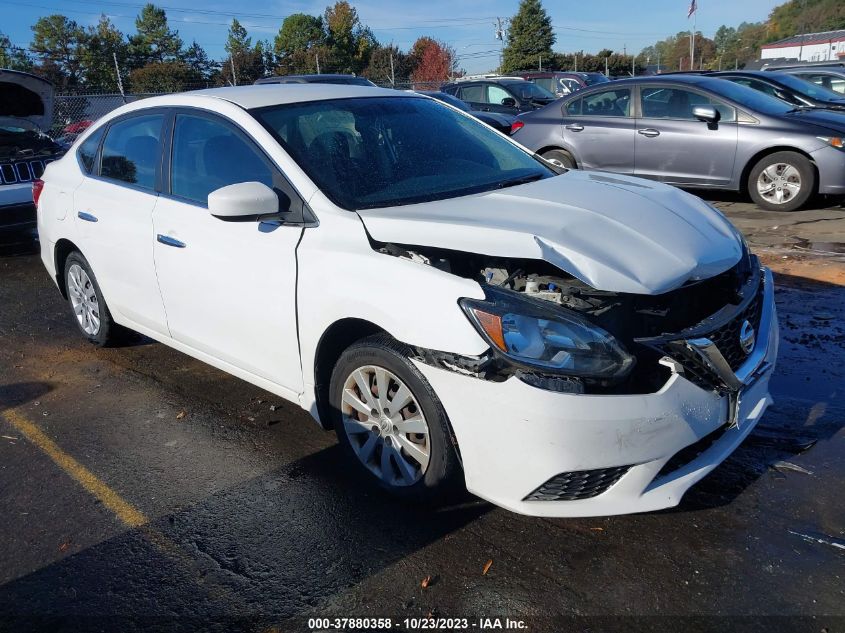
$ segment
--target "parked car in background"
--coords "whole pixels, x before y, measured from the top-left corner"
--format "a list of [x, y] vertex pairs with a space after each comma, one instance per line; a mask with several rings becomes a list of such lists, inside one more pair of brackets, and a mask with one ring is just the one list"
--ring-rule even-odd
[[443, 85], [440, 90], [454, 96], [468, 104], [472, 110], [494, 112], [515, 115], [521, 112], [528, 112], [544, 106], [557, 98], [550, 92], [536, 84], [519, 77], [498, 77], [476, 80], [459, 81]]
[[439, 101], [446, 103], [466, 112], [500, 132], [510, 135], [512, 123], [517, 119], [514, 115], [496, 112], [472, 110], [468, 105], [456, 97], [447, 93], [439, 91], [414, 91], [420, 94], [431, 97]]
[[786, 73], [800, 78], [823, 87], [840, 95], [845, 96], [845, 67], [841, 66], [829, 67], [793, 68], [778, 70], [778, 74]]
[[735, 83], [707, 75], [675, 74], [622, 80], [586, 89], [536, 112], [521, 115], [514, 125], [514, 139], [558, 165], [640, 176], [680, 186], [746, 191], [763, 209], [791, 211], [801, 207], [814, 193], [845, 194], [845, 115], [835, 111], [793, 107], [776, 98]]
[[27, 73], [0, 69], [0, 231], [17, 231], [36, 227], [36, 214], [32, 199], [33, 182], [41, 177], [46, 165], [60, 157], [64, 150], [45, 133], [51, 127], [53, 115], [53, 87], [48, 81]]
[[791, 74], [779, 72], [749, 71], [725, 71], [721, 72], [706, 73], [710, 76], [721, 78], [765, 93], [796, 106], [827, 108], [845, 110], [845, 96]]
[[326, 429], [334, 428], [351, 469], [391, 492], [419, 502], [464, 481], [469, 491], [518, 513], [547, 516], [591, 516], [656, 510], [678, 504], [685, 491], [723, 461], [750, 433], [771, 401], [768, 388], [779, 341], [771, 272], [761, 266], [727, 218], [699, 198], [659, 183], [556, 168], [487, 126], [433, 99], [394, 90], [348, 86], [242, 86], [149, 98], [120, 108], [84, 132], [70, 154], [47, 168], [37, 199], [42, 262], [64, 296], [81, 334], [99, 346], [118, 340], [121, 327], [136, 330], [302, 406]]
[[375, 87], [374, 83], [363, 77], [345, 74], [310, 74], [306, 75], [290, 75], [266, 77], [258, 79], [254, 82], [256, 85], [269, 84], [303, 83], [315, 83], [368, 86]]
[[557, 97], [563, 97], [583, 88], [601, 83], [605, 83], [610, 80], [601, 73], [592, 72], [536, 71], [519, 71], [514, 74], [540, 86]]

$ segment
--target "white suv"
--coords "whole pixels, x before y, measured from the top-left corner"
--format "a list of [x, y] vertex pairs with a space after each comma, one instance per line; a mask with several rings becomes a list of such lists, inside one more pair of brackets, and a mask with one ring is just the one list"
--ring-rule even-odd
[[436, 493], [462, 476], [469, 491], [519, 513], [550, 516], [608, 515], [677, 505], [684, 492], [736, 448], [770, 404], [768, 385], [778, 343], [772, 281], [726, 218], [700, 199], [656, 182], [554, 167], [463, 112], [423, 96], [367, 87], [296, 84], [226, 88], [143, 100], [120, 108], [88, 130], [65, 157], [48, 167], [37, 203], [43, 262], [68, 300], [83, 334], [101, 346], [116, 341], [124, 328], [135, 330], [301, 405], [325, 428], [334, 428], [354, 467], [392, 492], [416, 497]]

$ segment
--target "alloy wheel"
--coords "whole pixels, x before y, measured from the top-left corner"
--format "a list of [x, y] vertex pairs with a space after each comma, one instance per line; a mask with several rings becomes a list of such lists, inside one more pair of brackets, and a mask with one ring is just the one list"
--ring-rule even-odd
[[410, 486], [420, 480], [426, 472], [431, 454], [431, 442], [428, 424], [416, 398], [405, 383], [393, 373], [382, 367], [368, 365], [357, 368], [347, 377], [343, 387], [341, 410], [344, 430], [357, 457], [367, 469], [389, 486]]
[[68, 268], [67, 283], [67, 290], [74, 313], [80, 326], [87, 335], [96, 336], [100, 328], [100, 310], [95, 289], [91, 280], [86, 271], [79, 265], [74, 263]]
[[763, 169], [757, 180], [757, 192], [767, 201], [776, 205], [784, 204], [795, 198], [801, 190], [802, 185], [800, 171], [794, 166], [787, 163], [775, 163]]

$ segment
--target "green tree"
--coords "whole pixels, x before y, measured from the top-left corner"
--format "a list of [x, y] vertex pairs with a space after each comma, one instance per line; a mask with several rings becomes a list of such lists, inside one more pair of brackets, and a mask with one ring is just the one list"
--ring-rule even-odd
[[205, 50], [194, 40], [191, 45], [185, 51], [182, 57], [183, 61], [192, 69], [200, 81], [209, 81], [218, 69], [218, 64], [210, 60]]
[[182, 50], [183, 43], [177, 32], [169, 28], [165, 10], [152, 4], [145, 4], [135, 21], [137, 33], [129, 38], [131, 59], [134, 67], [140, 67], [153, 62], [163, 62], [177, 60]]
[[326, 32], [326, 42], [329, 49], [329, 56], [325, 70], [331, 70], [344, 73], [361, 73], [368, 64], [370, 55], [378, 47], [378, 43], [371, 30], [361, 24], [356, 9], [345, 0], [340, 0], [333, 5], [325, 9], [324, 20]]
[[284, 21], [274, 41], [274, 50], [276, 55], [281, 58], [292, 55], [297, 52], [308, 50], [323, 43], [325, 36], [322, 18], [301, 13], [289, 15]]
[[0, 31], [0, 68], [30, 72], [33, 68], [33, 63], [26, 50], [22, 48], [13, 46], [8, 37]]
[[505, 73], [517, 70], [537, 67], [541, 58], [549, 61], [553, 56], [552, 47], [556, 40], [552, 27], [551, 20], [542, 5], [540, 0], [521, 0], [517, 13], [511, 20], [507, 40], [507, 44], [504, 49], [501, 72]]
[[413, 67], [412, 60], [410, 56], [402, 52], [397, 46], [392, 44], [375, 49], [372, 53], [368, 64], [362, 74], [375, 83], [382, 84], [390, 83], [392, 78], [395, 84], [405, 83], [409, 80]]
[[139, 93], [164, 93], [177, 92], [194, 87], [199, 78], [188, 64], [180, 61], [169, 61], [165, 62], [152, 62], [140, 68], [132, 70], [129, 75], [129, 81], [132, 92]]
[[[115, 57], [121, 73], [125, 72], [128, 56], [128, 46], [122, 32], [117, 29], [107, 16], [101, 15], [99, 22], [94, 26], [88, 28], [85, 45], [82, 49], [80, 59], [84, 75], [84, 82], [86, 87], [114, 91], [118, 90], [118, 82], [117, 71], [115, 67]], [[127, 77], [121, 74], [121, 81]]]
[[221, 76], [222, 83], [230, 85], [238, 85], [251, 84], [257, 79], [265, 75], [265, 43], [259, 42], [254, 48], [246, 30], [237, 19], [233, 19], [229, 29], [225, 50], [228, 54], [228, 58], [222, 63]]
[[81, 51], [86, 41], [86, 31], [74, 21], [62, 15], [55, 14], [40, 18], [32, 27], [33, 37], [30, 47], [40, 60], [36, 71], [61, 89], [79, 86], [82, 77]]

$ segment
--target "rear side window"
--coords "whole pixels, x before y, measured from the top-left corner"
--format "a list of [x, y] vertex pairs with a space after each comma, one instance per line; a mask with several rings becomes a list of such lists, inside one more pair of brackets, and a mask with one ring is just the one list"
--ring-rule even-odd
[[101, 127], [90, 135], [80, 146], [77, 153], [79, 160], [82, 165], [85, 172], [89, 174], [96, 174], [96, 161], [97, 153], [103, 134], [105, 127]]
[[630, 99], [631, 93], [630, 89], [620, 89], [608, 90], [591, 94], [568, 104], [566, 114], [573, 115], [612, 117], [627, 117], [630, 113]]
[[507, 91], [500, 87], [495, 85], [488, 85], [488, 97], [487, 102], [492, 104], [503, 105], [503, 99], [512, 98], [510, 94]]
[[176, 119], [174, 132], [171, 165], [171, 194], [205, 205], [209, 193], [222, 187], [238, 183], [256, 181], [273, 188], [273, 172], [259, 152], [241, 133], [223, 122], [204, 117], [179, 114]]
[[160, 161], [161, 149], [160, 139], [164, 117], [163, 113], [137, 116], [119, 121], [111, 125], [107, 133], [103, 144], [100, 173], [102, 177], [128, 183], [148, 189], [154, 189], [156, 180], [156, 168]]
[[481, 103], [486, 102], [484, 95], [484, 85], [473, 85], [471, 86], [465, 86], [461, 88], [460, 98], [466, 102], [472, 102]]

